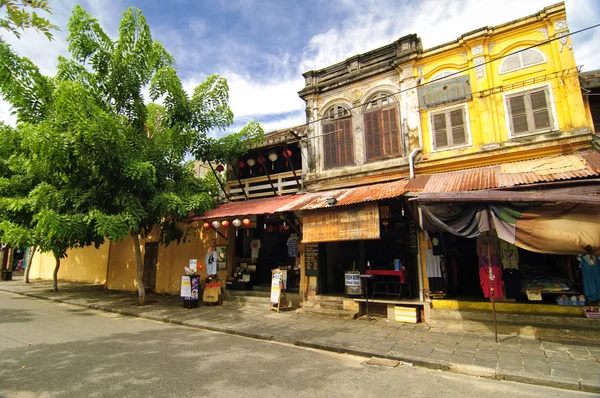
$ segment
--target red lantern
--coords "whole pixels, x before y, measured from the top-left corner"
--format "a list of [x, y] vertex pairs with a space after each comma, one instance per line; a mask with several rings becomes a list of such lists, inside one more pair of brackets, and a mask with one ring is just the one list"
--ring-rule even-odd
[[209, 229], [210, 228], [210, 224], [208, 222], [204, 222], [203, 224], [203, 228], [205, 229]]
[[241, 170], [242, 169], [244, 168], [246, 164], [243, 160], [239, 160], [238, 162], [238, 166]]
[[224, 228], [228, 228], [228, 227], [230, 224], [231, 223], [227, 220], [223, 220], [221, 224]]
[[274, 229], [273, 225], [268, 225], [267, 227], [267, 231], [269, 232], [273, 232], [273, 227]]
[[243, 226], [248, 227], [251, 225], [251, 220], [248, 218], [244, 218], [242, 221]]
[[288, 160], [291, 156], [292, 155], [292, 151], [288, 149], [285, 149], [282, 153], [283, 157], [286, 158], [286, 167], [288, 167]]
[[262, 167], [266, 161], [266, 158], [262, 155], [261, 155], [257, 158], [257, 162], [261, 165], [260, 167], [260, 171], [262, 171]]
[[216, 170], [219, 172], [225, 171], [224, 170], [224, 166], [219, 164], [219, 165], [216, 166]]

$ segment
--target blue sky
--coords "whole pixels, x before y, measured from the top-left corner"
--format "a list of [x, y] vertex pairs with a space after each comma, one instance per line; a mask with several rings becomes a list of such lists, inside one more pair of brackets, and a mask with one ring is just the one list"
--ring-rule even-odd
[[[28, 56], [48, 74], [54, 74], [57, 55], [67, 55], [66, 24], [74, 4], [79, 3], [97, 18], [111, 36], [115, 37], [122, 12], [130, 5], [140, 8], [148, 20], [154, 38], [160, 41], [176, 58], [180, 77], [189, 92], [209, 75], [217, 73], [227, 78], [230, 86], [231, 106], [236, 117], [231, 131], [237, 130], [251, 120], [259, 121], [267, 131], [298, 125], [304, 122], [304, 103], [296, 94], [303, 86], [302, 72], [327, 66], [351, 56], [389, 43], [406, 34], [416, 33], [422, 38], [424, 49], [456, 39], [463, 33], [485, 26], [496, 25], [534, 13], [555, 2], [536, 0], [420, 0], [337, 0], [333, 1], [297, 0], [87, 0], [48, 0], [53, 11], [52, 21], [62, 29], [51, 44], [41, 35], [29, 31], [19, 40], [2, 33], [20, 54]], [[567, 0], [568, 27], [574, 31], [600, 22], [600, 0]], [[600, 69], [600, 54], [595, 43], [600, 43], [600, 28], [572, 38], [577, 63], [584, 66], [584, 70]], [[0, 118], [14, 123], [6, 104], [0, 104]]]

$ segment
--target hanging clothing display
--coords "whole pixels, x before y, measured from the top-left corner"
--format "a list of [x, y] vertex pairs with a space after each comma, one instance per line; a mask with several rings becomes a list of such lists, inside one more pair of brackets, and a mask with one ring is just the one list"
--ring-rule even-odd
[[437, 256], [445, 254], [443, 249], [441, 233], [437, 232], [428, 232], [429, 238], [431, 242], [432, 246], [432, 250], [433, 254]]
[[502, 271], [500, 267], [494, 266], [491, 267], [492, 274], [491, 281], [489, 273], [490, 267], [486, 266], [487, 267], [480, 267], [479, 270], [480, 278], [480, 282], [483, 292], [485, 298], [491, 298], [491, 288], [494, 287], [494, 298], [500, 298], [504, 297], [502, 275]]
[[600, 258], [596, 256], [586, 255], [579, 255], [578, 259], [580, 263], [584, 290], [584, 294], [587, 300], [592, 301], [596, 301], [600, 300]]
[[217, 274], [217, 254], [216, 249], [215, 251], [213, 247], [209, 247], [206, 257], [206, 268], [208, 276]]
[[482, 256], [487, 257], [488, 255], [488, 243], [489, 243], [491, 255], [498, 255], [499, 247], [498, 241], [498, 237], [488, 232], [482, 232], [477, 238], [476, 243], [476, 247], [477, 253], [481, 258]]
[[517, 247], [513, 244], [500, 239], [499, 241], [500, 261], [501, 259], [503, 269], [519, 269], [519, 256]]
[[259, 257], [259, 250], [261, 246], [261, 241], [258, 239], [254, 239], [250, 242], [251, 252], [251, 258], [255, 259]]
[[298, 235], [297, 234], [293, 234], [288, 238], [287, 243], [288, 253], [288, 257], [299, 257], [299, 251], [297, 247], [297, 243], [299, 239]]
[[519, 299], [521, 292], [521, 273], [518, 269], [506, 268], [502, 272], [502, 276], [505, 288], [506, 298], [511, 299]]
[[433, 255], [433, 249], [426, 249], [426, 267], [427, 277], [432, 278], [442, 278], [441, 265], [441, 260], [440, 256]]

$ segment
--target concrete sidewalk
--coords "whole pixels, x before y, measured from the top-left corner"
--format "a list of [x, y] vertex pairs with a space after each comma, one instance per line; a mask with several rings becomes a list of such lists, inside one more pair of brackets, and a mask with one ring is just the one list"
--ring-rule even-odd
[[259, 339], [270, 340], [331, 351], [369, 357], [389, 358], [429, 368], [491, 378], [576, 390], [600, 393], [600, 346], [556, 342], [523, 338], [515, 336], [501, 336], [501, 342], [497, 345], [493, 335], [455, 332], [431, 329], [425, 324], [411, 325], [380, 319], [369, 320], [365, 319], [349, 320], [296, 314], [295, 311], [277, 313], [262, 306], [250, 305], [229, 300], [220, 306], [202, 306], [196, 309], [183, 309], [180, 297], [148, 294], [148, 306], [138, 307], [136, 293], [104, 290], [103, 286], [60, 281], [59, 292], [51, 292], [52, 281], [34, 281], [27, 286], [20, 280], [0, 282], [0, 290], [40, 298], [131, 316]]

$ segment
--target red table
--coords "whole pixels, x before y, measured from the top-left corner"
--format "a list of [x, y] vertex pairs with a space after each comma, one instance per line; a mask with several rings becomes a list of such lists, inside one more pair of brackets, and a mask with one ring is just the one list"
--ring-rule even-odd
[[[399, 284], [397, 285], [397, 289], [393, 287], [396, 283], [388, 282], [374, 282], [372, 297], [376, 294], [385, 294], [386, 298], [390, 298], [390, 295], [394, 296], [400, 299], [402, 294], [402, 285], [406, 283], [407, 279], [407, 272], [402, 270], [397, 271], [395, 270], [367, 270], [366, 274], [370, 275], [381, 276], [390, 276], [399, 278]], [[377, 285], [382, 285], [385, 287], [385, 291], [380, 291], [377, 289]], [[390, 293], [390, 284], [392, 284], [393, 289]]]
[[400, 270], [399, 271], [393, 270], [367, 270], [365, 274], [374, 275], [396, 276], [400, 278], [400, 284], [404, 284], [407, 278], [406, 271]]

